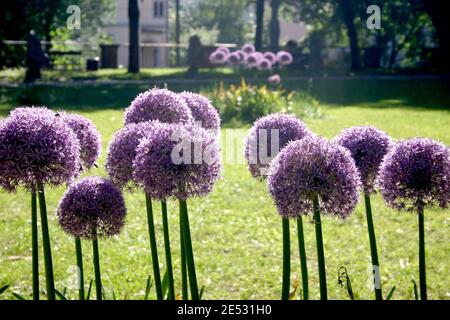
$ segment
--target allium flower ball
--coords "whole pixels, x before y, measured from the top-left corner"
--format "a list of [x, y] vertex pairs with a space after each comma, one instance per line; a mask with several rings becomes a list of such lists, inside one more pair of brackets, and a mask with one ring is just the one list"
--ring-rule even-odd
[[266, 176], [271, 160], [277, 155], [280, 150], [286, 146], [289, 142], [301, 139], [312, 134], [310, 130], [298, 119], [294, 116], [280, 113], [276, 113], [258, 119], [254, 124], [245, 140], [245, 157], [248, 163], [249, 169], [253, 177], [262, 178]]
[[385, 158], [380, 169], [379, 177], [377, 181], [381, 189], [381, 193], [388, 205], [397, 210], [404, 210], [416, 212], [417, 210], [427, 207], [439, 206], [443, 208], [447, 208], [450, 200], [450, 151], [448, 147], [441, 143], [427, 138], [415, 138], [407, 140], [401, 141], [396, 144], [393, 149]]
[[346, 148], [350, 151], [360, 173], [365, 194], [369, 194], [374, 191], [374, 183], [376, 178], [382, 161], [384, 157], [388, 152], [392, 146], [391, 140], [386, 133], [373, 127], [367, 126], [365, 127], [358, 127], [348, 128], [342, 131], [340, 135], [335, 140], [336, 143]]
[[186, 102], [192, 113], [195, 122], [200, 122], [202, 127], [208, 130], [212, 130], [216, 134], [220, 128], [220, 119], [217, 109], [210, 103], [209, 99], [199, 94], [185, 91], [179, 94]]
[[258, 70], [270, 70], [272, 67], [272, 63], [267, 59], [264, 58], [260, 60], [259, 61], [257, 66]]
[[118, 186], [122, 188], [125, 187], [132, 189], [136, 187], [133, 181], [133, 161], [136, 156], [136, 150], [142, 139], [150, 133], [154, 126], [161, 124], [157, 121], [149, 121], [136, 124], [131, 124], [126, 126], [115, 133], [108, 147], [106, 162], [106, 170], [111, 180]]
[[285, 217], [295, 217], [301, 214], [306, 215], [313, 214], [313, 196], [318, 195], [321, 213], [346, 218], [351, 214], [358, 202], [359, 196], [360, 180], [357, 168], [348, 150], [336, 144], [321, 138], [309, 136], [299, 140], [291, 142], [280, 152], [271, 165], [268, 180], [269, 191], [277, 207], [279, 214]]
[[239, 55], [240, 59], [240, 62], [241, 64], [246, 62], [248, 54], [241, 50], [237, 50], [235, 53]]
[[60, 225], [65, 232], [77, 238], [96, 239], [103, 237], [110, 237], [118, 235], [125, 223], [126, 209], [124, 199], [119, 189], [109, 180], [98, 177], [87, 177], [71, 185], [64, 194], [57, 208], [57, 216]]
[[137, 150], [137, 155], [134, 161], [134, 179], [142, 185], [147, 193], [154, 199], [164, 199], [172, 197], [184, 200], [190, 197], [205, 195], [210, 192], [220, 176], [221, 166], [219, 156], [219, 146], [214, 136], [201, 128], [178, 125], [162, 125], [155, 130], [142, 141]]
[[228, 58], [228, 62], [233, 65], [237, 65], [241, 63], [242, 61], [242, 55], [238, 52], [234, 52], [230, 54]]
[[267, 80], [269, 84], [276, 85], [280, 84], [281, 82], [281, 78], [279, 74], [274, 74], [276, 75], [269, 76]]
[[75, 133], [58, 117], [53, 112], [46, 108], [28, 107], [30, 108], [19, 108], [3, 121], [0, 130], [0, 185], [9, 192], [14, 192], [17, 187], [23, 187], [29, 190], [35, 190], [36, 184], [41, 183], [56, 186], [69, 182], [80, 173], [80, 145]]
[[281, 65], [285, 66], [290, 64], [293, 62], [293, 58], [291, 54], [292, 53], [290, 53], [286, 51], [281, 51], [277, 53], [277, 62]]
[[129, 107], [125, 111], [125, 125], [153, 120], [157, 120], [166, 123], [180, 123], [184, 124], [192, 122], [192, 116], [190, 110], [183, 99], [182, 99], [175, 93], [166, 89], [151, 89], [140, 94], [134, 99]]
[[81, 164], [87, 169], [91, 168], [100, 155], [101, 149], [100, 135], [97, 129], [93, 123], [88, 119], [80, 115], [65, 113], [61, 113], [61, 116], [65, 123], [73, 130], [77, 137], [79, 141], [80, 145], [80, 156]]
[[263, 55], [265, 59], [269, 60], [272, 64], [275, 64], [277, 62], [277, 58], [276, 54], [275, 54], [271, 52], [265, 52]]
[[259, 62], [260, 58], [260, 56], [259, 55], [255, 53], [252, 53], [247, 56], [247, 58], [246, 63], [250, 66], [257, 66]]
[[242, 51], [248, 55], [254, 53], [256, 51], [254, 46], [251, 44], [245, 44], [241, 49]]
[[211, 63], [216, 64], [223, 64], [227, 62], [228, 58], [228, 54], [226, 53], [222, 50], [217, 50], [210, 54], [210, 55], [209, 59]]

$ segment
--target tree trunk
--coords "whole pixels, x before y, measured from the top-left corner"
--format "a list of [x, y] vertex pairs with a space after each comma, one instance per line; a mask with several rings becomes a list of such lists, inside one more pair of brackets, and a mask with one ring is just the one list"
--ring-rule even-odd
[[280, 4], [281, 0], [272, 0], [271, 3], [271, 10], [270, 35], [270, 46], [272, 51], [278, 51], [279, 47], [280, 29], [279, 21], [278, 16]]
[[422, 0], [423, 11], [428, 14], [432, 22], [435, 29], [435, 33], [439, 43], [438, 63], [440, 68], [441, 67], [448, 69], [450, 68], [450, 62], [449, 58], [450, 54], [450, 40], [448, 34], [449, 29], [450, 31], [450, 20], [447, 16], [446, 11], [446, 5], [449, 1], [439, 0]]
[[180, 0], [175, 0], [176, 14], [175, 38], [177, 47], [176, 48], [176, 65], [179, 66], [180, 66], [180, 50], [179, 46], [180, 42]]
[[339, 5], [342, 12], [342, 17], [347, 29], [347, 33], [349, 38], [350, 43], [351, 57], [351, 70], [357, 70], [361, 69], [360, 50], [358, 42], [358, 36], [356, 28], [354, 22], [354, 18], [355, 18], [352, 6], [351, 0], [339, 0]]
[[256, 27], [255, 40], [254, 44], [257, 51], [261, 51], [262, 47], [262, 38], [264, 26], [264, 18], [265, 0], [257, 0], [256, 9]]
[[128, 3], [129, 27], [129, 57], [128, 72], [133, 73], [138, 73], [140, 68], [139, 61], [139, 13], [138, 0], [129, 0]]

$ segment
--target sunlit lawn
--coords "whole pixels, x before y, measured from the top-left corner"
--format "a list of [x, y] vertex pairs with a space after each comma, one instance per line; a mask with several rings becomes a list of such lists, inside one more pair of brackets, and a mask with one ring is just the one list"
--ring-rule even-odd
[[[225, 163], [223, 177], [208, 197], [189, 201], [193, 242], [200, 286], [205, 286], [204, 299], [279, 299], [281, 289], [281, 223], [264, 184], [251, 178], [242, 159], [242, 141], [247, 129], [222, 129], [222, 138], [238, 135], [237, 157], [230, 161], [232, 148], [223, 144]], [[384, 130], [396, 139], [417, 136], [429, 136], [450, 145], [450, 95], [444, 83], [420, 81], [421, 82], [319, 83], [312, 89], [322, 102], [323, 119], [304, 119], [314, 132], [331, 138], [345, 127], [371, 124]], [[128, 212], [127, 224], [119, 237], [100, 241], [102, 272], [107, 296], [111, 298], [113, 289], [118, 298], [143, 299], [147, 276], [152, 274], [143, 193], [125, 193]], [[384, 295], [395, 285], [394, 299], [413, 299], [412, 277], [418, 280], [418, 254], [417, 217], [411, 214], [394, 212], [385, 206], [380, 196], [375, 196], [373, 203], [374, 218], [378, 241]], [[345, 266], [348, 270], [355, 294], [362, 299], [373, 299], [373, 294], [369, 286], [370, 253], [363, 205], [359, 205], [353, 215], [344, 222], [331, 217], [323, 219], [326, 262], [330, 299], [348, 299], [345, 289], [340, 287], [337, 281], [338, 267]], [[30, 196], [21, 191], [16, 194], [0, 193], [0, 285], [9, 284], [13, 287], [0, 297], [10, 299], [13, 291], [29, 296], [31, 292]], [[69, 107], [94, 121], [103, 136], [103, 153], [98, 167], [87, 174], [105, 175], [104, 164], [106, 146], [115, 130], [121, 128], [123, 109], [142, 87], [116, 87], [80, 88], [71, 95], [66, 87], [59, 97], [57, 88], [48, 98], [51, 105]], [[425, 214], [429, 296], [434, 299], [450, 299], [449, 216], [449, 210], [427, 210]], [[50, 226], [57, 289], [67, 287], [70, 298], [76, 298], [74, 267], [75, 263], [74, 240], [62, 232], [57, 223], [54, 214], [50, 214]], [[308, 220], [305, 227], [311, 297], [318, 298], [318, 278], [314, 237], [314, 226]], [[176, 287], [180, 293], [178, 206], [173, 201], [169, 205], [172, 245], [175, 258]], [[298, 249], [295, 240], [296, 230], [292, 227], [292, 283], [300, 271]], [[54, 212], [64, 188], [47, 191], [49, 213]], [[93, 278], [90, 242], [84, 242], [86, 274], [87, 279]], [[12, 106], [5, 95], [12, 95], [13, 91], [3, 90], [0, 111], [3, 117]], [[163, 255], [161, 221], [157, 214], [158, 240]], [[287, 83], [290, 88], [307, 87], [306, 83]], [[41, 262], [41, 287], [44, 287], [44, 266]], [[162, 255], [160, 260], [162, 271], [165, 261]], [[161, 208], [155, 203], [156, 212]]]

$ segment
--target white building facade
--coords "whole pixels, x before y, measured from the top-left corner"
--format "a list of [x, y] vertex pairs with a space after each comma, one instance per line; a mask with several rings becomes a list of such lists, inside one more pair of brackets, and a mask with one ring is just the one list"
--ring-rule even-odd
[[[168, 0], [138, 0], [140, 14], [139, 19], [139, 39], [141, 44], [140, 59], [141, 67], [165, 67], [169, 65], [168, 56], [168, 49], [159, 47], [158, 44], [169, 42], [168, 6], [169, 7]], [[117, 0], [115, 22], [106, 27], [106, 32], [112, 39], [114, 44], [119, 45], [118, 54], [118, 62], [119, 66], [128, 67], [128, 61], [129, 26], [128, 11], [128, 0]]]

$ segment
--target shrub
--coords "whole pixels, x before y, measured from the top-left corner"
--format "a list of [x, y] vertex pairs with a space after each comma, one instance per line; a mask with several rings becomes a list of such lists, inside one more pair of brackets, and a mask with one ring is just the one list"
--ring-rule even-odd
[[240, 126], [244, 124], [251, 124], [257, 119], [268, 114], [279, 112], [293, 114], [300, 118], [311, 117], [320, 117], [319, 103], [316, 99], [304, 92], [294, 91], [289, 92], [281, 88], [272, 89], [264, 85], [251, 85], [242, 80], [240, 85], [231, 85], [225, 88], [223, 82], [215, 92], [210, 92], [209, 96], [212, 101], [214, 106], [219, 110], [222, 122], [228, 126]]

